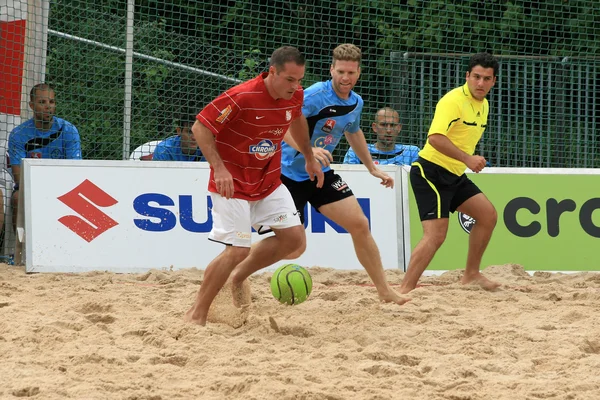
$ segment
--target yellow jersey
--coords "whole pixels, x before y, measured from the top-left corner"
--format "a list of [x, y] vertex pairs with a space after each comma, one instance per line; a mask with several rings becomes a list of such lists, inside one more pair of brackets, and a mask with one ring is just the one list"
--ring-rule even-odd
[[[443, 134], [457, 147], [469, 155], [473, 155], [476, 147], [487, 125], [489, 107], [487, 99], [480, 101], [472, 97], [467, 84], [463, 86], [453, 89], [441, 98], [436, 105], [435, 114], [428, 133], [428, 137], [433, 134]], [[467, 167], [464, 163], [443, 154], [434, 148], [428, 140], [419, 154], [422, 158], [438, 165], [459, 176], [464, 173]]]

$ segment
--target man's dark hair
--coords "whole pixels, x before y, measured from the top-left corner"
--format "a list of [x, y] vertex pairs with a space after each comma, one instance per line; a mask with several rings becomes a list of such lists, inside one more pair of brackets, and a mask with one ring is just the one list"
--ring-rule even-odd
[[305, 58], [303, 54], [296, 48], [291, 46], [284, 46], [275, 50], [272, 54], [270, 60], [270, 66], [274, 66], [278, 72], [285, 66], [283, 65], [289, 62], [292, 62], [299, 66], [305, 66]]
[[45, 83], [41, 83], [34, 85], [30, 91], [30, 101], [34, 103], [36, 95], [37, 90], [46, 90], [55, 92], [54, 91], [54, 90], [49, 84]]
[[181, 128], [185, 128], [186, 127], [191, 128], [195, 122], [196, 120], [196, 114], [189, 113], [191, 114], [185, 114], [181, 115], [178, 122], [178, 126]]
[[469, 61], [468, 72], [470, 73], [474, 67], [479, 66], [486, 68], [493, 68], [494, 72], [494, 76], [498, 76], [497, 75], [499, 68], [499, 63], [497, 59], [489, 53], [486, 52], [482, 53], [478, 53], [472, 56]]

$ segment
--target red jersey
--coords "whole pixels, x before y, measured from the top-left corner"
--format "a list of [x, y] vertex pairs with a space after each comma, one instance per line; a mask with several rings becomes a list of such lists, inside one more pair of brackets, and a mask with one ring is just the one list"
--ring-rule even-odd
[[[216, 147], [227, 169], [233, 177], [234, 185], [234, 198], [256, 201], [266, 197], [281, 184], [281, 142], [292, 121], [301, 115], [303, 99], [303, 89], [298, 89], [290, 100], [282, 99], [275, 100], [268, 92], [264, 82], [269, 73], [265, 72], [253, 79], [231, 88], [212, 101], [195, 117], [215, 135]], [[214, 171], [211, 167], [208, 191], [218, 193], [214, 179]]]

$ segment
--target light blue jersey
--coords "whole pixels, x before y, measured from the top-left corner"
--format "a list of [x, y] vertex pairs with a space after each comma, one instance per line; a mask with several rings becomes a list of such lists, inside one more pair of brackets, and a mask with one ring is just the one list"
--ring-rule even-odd
[[[302, 111], [308, 122], [311, 146], [324, 148], [332, 153], [338, 144], [344, 132], [355, 133], [360, 130], [360, 118], [363, 107], [363, 99], [352, 90], [347, 100], [339, 98], [333, 89], [331, 81], [314, 83], [304, 91], [304, 101]], [[296, 181], [302, 181], [310, 179], [305, 169], [305, 160], [303, 155], [283, 141], [282, 148], [282, 175]], [[330, 171], [330, 167], [323, 167], [324, 172]]]
[[167, 161], [205, 161], [199, 148], [197, 149], [195, 154], [188, 155], [183, 153], [181, 147], [181, 136], [172, 136], [159, 143], [156, 147], [153, 154], [152, 160]]
[[41, 131], [36, 128], [34, 119], [28, 120], [13, 129], [9, 137], [8, 151], [11, 165], [21, 165], [21, 159], [26, 158], [61, 159], [82, 159], [81, 146], [79, 133], [76, 127], [68, 121], [57, 117], [53, 117], [53, 123], [49, 131]]
[[[382, 165], [410, 165], [417, 160], [420, 149], [416, 146], [396, 144], [394, 149], [389, 151], [382, 151], [376, 148], [375, 144], [368, 144], [368, 149], [375, 164]], [[344, 164], [361, 164], [360, 160], [351, 147], [346, 154], [344, 160]]]

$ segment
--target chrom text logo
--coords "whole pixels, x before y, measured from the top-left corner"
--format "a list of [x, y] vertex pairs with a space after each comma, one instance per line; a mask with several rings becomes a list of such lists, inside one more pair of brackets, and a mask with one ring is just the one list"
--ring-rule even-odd
[[265, 160], [273, 156], [277, 149], [278, 145], [267, 139], [262, 139], [258, 144], [249, 146], [249, 153], [255, 155], [257, 159], [261, 160]]
[[111, 207], [119, 202], [113, 198], [93, 183], [87, 179], [72, 190], [57, 198], [62, 202], [78, 214], [80, 216], [72, 215], [63, 216], [57, 220], [83, 239], [90, 242], [106, 231], [119, 224], [97, 207]]

